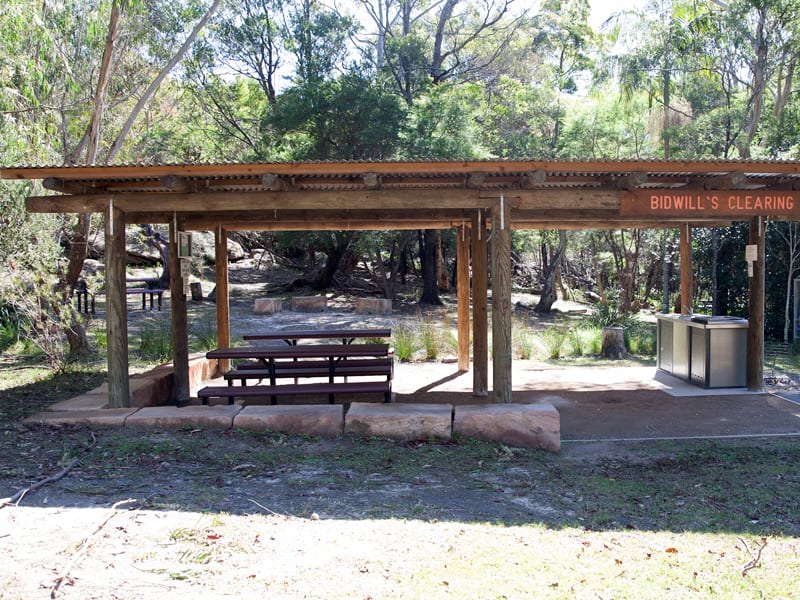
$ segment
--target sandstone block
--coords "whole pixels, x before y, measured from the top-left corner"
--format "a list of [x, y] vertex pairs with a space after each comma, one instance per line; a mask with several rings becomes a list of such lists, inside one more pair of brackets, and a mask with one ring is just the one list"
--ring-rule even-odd
[[543, 449], [554, 452], [560, 451], [560, 420], [558, 411], [551, 404], [488, 404], [478, 405], [456, 406], [453, 424], [453, 433], [468, 438], [474, 438], [500, 442], [510, 446]]
[[278, 298], [260, 298], [255, 300], [254, 305], [254, 314], [274, 314], [282, 311], [282, 300]]
[[107, 406], [108, 400], [108, 393], [101, 393], [90, 392], [78, 396], [57, 402], [49, 406], [48, 410], [55, 412], [70, 411], [79, 411], [103, 409]]
[[291, 307], [294, 312], [324, 312], [327, 305], [327, 298], [324, 296], [310, 296], [306, 297], [291, 297]]
[[266, 430], [289, 434], [305, 434], [326, 437], [335, 437], [342, 434], [344, 425], [344, 412], [343, 405], [255, 405], [246, 407], [234, 417], [233, 425], [238, 428], [261, 431]]
[[167, 404], [171, 395], [172, 383], [172, 378], [171, 373], [167, 376], [157, 377], [137, 376], [129, 379], [129, 391], [131, 402], [131, 406], [139, 408], [147, 406], [157, 406], [160, 404]]
[[392, 311], [392, 304], [391, 299], [381, 298], [356, 298], [355, 303], [355, 312], [358, 314], [367, 314], [390, 315]]
[[407, 441], [421, 439], [450, 439], [452, 431], [452, 404], [400, 404], [394, 403], [382, 404], [353, 402], [345, 417], [345, 432], [357, 435], [384, 437]]
[[36, 424], [45, 423], [51, 425], [85, 425], [101, 427], [121, 427], [129, 416], [136, 412], [137, 408], [120, 408], [116, 409], [78, 410], [43, 412], [24, 419], [25, 424]]
[[236, 405], [217, 405], [215, 406], [193, 406], [177, 407], [163, 406], [142, 408], [128, 417], [125, 421], [125, 426], [138, 429], [172, 430], [201, 428], [208, 429], [227, 429], [232, 427], [234, 418], [243, 407]]

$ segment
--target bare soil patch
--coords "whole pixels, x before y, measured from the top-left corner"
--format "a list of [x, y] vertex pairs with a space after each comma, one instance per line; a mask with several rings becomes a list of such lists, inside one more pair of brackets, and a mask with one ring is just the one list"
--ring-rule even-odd
[[[330, 440], [237, 431], [184, 431], [171, 433], [5, 426], [0, 435], [0, 495], [7, 496], [61, 470], [77, 458], [76, 466], [59, 479], [0, 509], [0, 542], [6, 558], [0, 566], [0, 598], [62, 597], [67, 598], [237, 597], [378, 598], [444, 597], [459, 589], [464, 597], [484, 597], [494, 588], [524, 595], [526, 585], [550, 585], [535, 578], [549, 571], [540, 565], [552, 535], [567, 531], [598, 545], [635, 536], [637, 546], [688, 532], [716, 535], [733, 531], [752, 537], [769, 536], [784, 565], [797, 561], [800, 447], [786, 440], [568, 445], [560, 455], [465, 440], [407, 443], [346, 437]], [[446, 573], [449, 555], [451, 568], [482, 560], [487, 574], [495, 572], [494, 561], [525, 565], [518, 579], [490, 586], [477, 575]]]

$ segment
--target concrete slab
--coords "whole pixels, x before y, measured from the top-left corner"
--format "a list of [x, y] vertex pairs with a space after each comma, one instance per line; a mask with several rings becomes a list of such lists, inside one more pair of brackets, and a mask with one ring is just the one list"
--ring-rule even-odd
[[220, 405], [216, 406], [154, 407], [141, 408], [126, 419], [125, 426], [140, 429], [158, 429], [171, 430], [196, 428], [211, 429], [228, 429], [232, 427], [235, 416], [241, 411], [242, 407], [238, 405]]
[[345, 432], [363, 436], [375, 436], [403, 440], [432, 439], [450, 439], [452, 432], [452, 405], [446, 404], [352, 403], [345, 417]]
[[475, 438], [499, 442], [511, 446], [546, 450], [554, 452], [559, 452], [561, 446], [559, 413], [552, 404], [483, 404], [479, 405], [456, 406], [454, 413], [453, 433], [468, 438]]
[[108, 397], [107, 393], [98, 393], [90, 392], [78, 396], [57, 402], [49, 406], [48, 410], [55, 412], [68, 411], [76, 411], [97, 410], [105, 408], [108, 403]]
[[233, 426], [238, 428], [261, 431], [273, 431], [289, 434], [305, 434], [326, 437], [335, 437], [343, 434], [344, 424], [344, 405], [254, 405], [246, 407], [234, 417]]
[[85, 425], [107, 427], [122, 427], [129, 416], [135, 413], [139, 409], [133, 408], [118, 408], [112, 409], [54, 411], [38, 413], [24, 420], [26, 424], [44, 424], [61, 426], [66, 425]]

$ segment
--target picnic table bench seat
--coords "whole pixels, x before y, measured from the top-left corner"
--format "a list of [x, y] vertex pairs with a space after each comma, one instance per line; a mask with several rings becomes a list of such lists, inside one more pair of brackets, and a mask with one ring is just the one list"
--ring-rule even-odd
[[232, 386], [208, 386], [199, 390], [197, 394], [204, 404], [208, 404], [209, 398], [228, 398], [228, 404], [233, 404], [236, 397], [254, 397], [271, 396], [271, 404], [277, 404], [277, 396], [298, 395], [328, 395], [330, 404], [334, 402], [334, 395], [339, 394], [383, 394], [384, 402], [391, 402], [391, 381], [367, 381], [365, 382], [330, 382], [272, 385]]
[[[328, 365], [312, 366], [295, 366], [296, 362], [285, 365], [277, 365], [273, 374], [270, 369], [260, 368], [233, 369], [224, 374], [224, 379], [230, 382], [237, 380], [244, 386], [248, 380], [259, 380], [273, 378], [300, 378], [329, 377], [331, 373]], [[385, 376], [387, 380], [392, 378], [392, 365], [353, 365], [345, 364], [336, 368], [332, 376], [339, 377], [362, 376]]]

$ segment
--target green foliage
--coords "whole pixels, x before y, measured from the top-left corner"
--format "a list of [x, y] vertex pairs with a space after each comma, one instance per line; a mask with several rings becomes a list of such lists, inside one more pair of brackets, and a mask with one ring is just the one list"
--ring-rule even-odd
[[554, 360], [564, 357], [564, 347], [567, 341], [568, 334], [561, 326], [552, 326], [542, 331], [542, 337], [547, 353], [547, 358]]
[[478, 120], [482, 115], [483, 107], [482, 87], [476, 83], [457, 86], [440, 85], [433, 88], [424, 96], [417, 98], [409, 114], [401, 143], [403, 157], [408, 159], [457, 158], [488, 158], [488, 151], [483, 147]]
[[408, 362], [412, 360], [415, 353], [419, 348], [414, 330], [406, 325], [395, 325], [392, 331], [392, 345], [397, 359], [402, 362]]
[[218, 345], [217, 340], [216, 321], [209, 319], [202, 319], [196, 328], [193, 328], [192, 334], [195, 344], [198, 349], [206, 352], [215, 349]]
[[523, 321], [516, 321], [512, 329], [512, 345], [516, 357], [523, 360], [530, 360], [533, 356], [535, 348], [535, 336]]
[[23, 328], [23, 324], [19, 313], [12, 303], [6, 302], [0, 304], [0, 352], [4, 351], [14, 344], [20, 341]]
[[139, 345], [137, 353], [139, 358], [150, 361], [165, 362], [172, 359], [172, 335], [170, 323], [167, 319], [157, 318], [144, 320], [139, 337]]
[[606, 290], [606, 295], [605, 299], [595, 304], [593, 312], [589, 315], [588, 320], [591, 324], [598, 328], [609, 327], [621, 327], [626, 328], [632, 326], [637, 320], [637, 314], [630, 312], [625, 312], [622, 308], [620, 300], [620, 293], [615, 290]]

